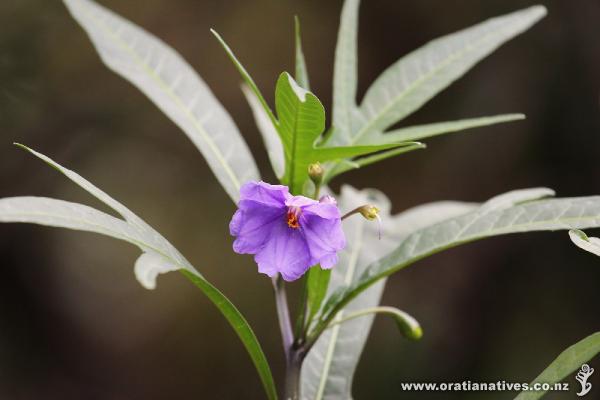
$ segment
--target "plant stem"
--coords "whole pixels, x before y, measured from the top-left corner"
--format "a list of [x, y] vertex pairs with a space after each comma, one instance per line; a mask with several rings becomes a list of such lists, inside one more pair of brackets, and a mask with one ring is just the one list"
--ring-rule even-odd
[[293, 336], [286, 293], [285, 290], [284, 283], [279, 275], [272, 279], [273, 286], [275, 294], [276, 305], [279, 322], [286, 361], [289, 364], [291, 358], [291, 354], [294, 337]]
[[301, 379], [301, 369], [305, 354], [304, 350], [301, 348], [299, 349], [292, 349], [290, 356], [286, 365], [285, 383], [284, 400], [300, 400]]

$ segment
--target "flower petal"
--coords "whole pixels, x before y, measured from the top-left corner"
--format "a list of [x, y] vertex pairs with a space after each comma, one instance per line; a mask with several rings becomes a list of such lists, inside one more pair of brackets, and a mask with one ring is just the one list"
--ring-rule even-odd
[[285, 205], [289, 207], [295, 207], [304, 208], [309, 206], [318, 205], [319, 203], [315, 200], [302, 196], [288, 196], [285, 202]]
[[278, 208], [265, 205], [252, 200], [242, 200], [239, 204], [240, 208], [234, 215], [230, 224], [230, 231], [231, 235], [236, 237], [233, 246], [234, 251], [240, 254], [256, 254], [261, 250], [275, 225], [276, 221], [284, 221], [285, 215], [285, 207], [283, 206]]
[[259, 267], [259, 271], [273, 277], [278, 271], [286, 281], [292, 281], [297, 279], [303, 275], [311, 265], [311, 256], [305, 239], [301, 231], [298, 229], [289, 228], [282, 219], [281, 222], [274, 224], [274, 226], [264, 248], [254, 257]]
[[338, 257], [336, 253], [331, 253], [321, 258], [318, 263], [319, 263], [322, 269], [330, 269], [337, 264], [338, 260]]
[[334, 266], [337, 262], [337, 258], [336, 253], [345, 247], [346, 243], [344, 234], [341, 225], [341, 221], [339, 218], [331, 219], [324, 218], [312, 213], [305, 212], [301, 218], [301, 225], [311, 256], [311, 264], [320, 263], [322, 268], [328, 269]]
[[280, 185], [271, 185], [262, 181], [258, 182], [252, 182], [252, 181], [243, 185], [240, 191], [240, 200], [252, 200], [267, 205], [276, 207], [283, 206], [287, 197], [289, 196], [289, 190], [286, 186]]
[[317, 203], [307, 207], [302, 210], [308, 214], [313, 214], [325, 219], [340, 219], [341, 215], [339, 209], [335, 203]]

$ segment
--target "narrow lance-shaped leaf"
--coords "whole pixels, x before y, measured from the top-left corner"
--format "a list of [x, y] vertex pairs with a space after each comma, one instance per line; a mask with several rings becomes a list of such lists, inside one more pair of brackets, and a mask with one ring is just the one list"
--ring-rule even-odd
[[356, 95], [358, 78], [357, 63], [357, 45], [359, 0], [346, 0], [341, 14], [335, 54], [333, 85], [333, 132], [331, 140], [331, 145], [342, 145], [351, 144], [349, 139], [354, 131], [352, 123], [358, 110], [356, 102]]
[[465, 119], [461, 120], [436, 123], [413, 126], [398, 129], [387, 132], [381, 136], [373, 136], [369, 141], [375, 143], [389, 143], [394, 142], [417, 141], [444, 134], [458, 132], [469, 129], [492, 125], [500, 123], [515, 121], [524, 119], [526, 115], [520, 114], [505, 114], [505, 115]]
[[242, 90], [249, 104], [254, 116], [255, 122], [263, 139], [271, 165], [276, 176], [279, 180], [284, 174], [285, 162], [282, 142], [275, 126], [254, 92], [247, 86], [243, 84]]
[[369, 135], [378, 135], [394, 124], [418, 109], [430, 99], [465, 73], [477, 63], [507, 41], [526, 30], [546, 14], [546, 9], [542, 6], [534, 6], [529, 8], [491, 19], [464, 30], [437, 39], [402, 58], [380, 75], [368, 90], [360, 106], [363, 122], [352, 135], [349, 144], [370, 142]]
[[[596, 332], [571, 346], [561, 353], [534, 381], [529, 384], [530, 388], [537, 383], [544, 384], [554, 384], [560, 382], [568, 376], [579, 370], [586, 363], [594, 357], [600, 352], [600, 332]], [[541, 398], [548, 392], [544, 390], [537, 391], [531, 390], [527, 390], [518, 395], [514, 400], [536, 400]], [[588, 366], [588, 373], [590, 367]]]
[[300, 22], [298, 17], [296, 16], [294, 20], [295, 24], [295, 78], [299, 85], [305, 89], [310, 90], [309, 76], [308, 73], [305, 58], [302, 47], [301, 33]]
[[63, 0], [74, 18], [78, 21], [88, 34], [104, 63], [111, 69], [129, 81], [150, 98], [174, 123], [178, 125], [202, 153], [213, 172], [231, 198], [237, 202], [240, 186], [246, 181], [259, 179], [258, 170], [247, 146], [232, 119], [204, 82], [179, 54], [159, 39], [132, 23], [90, 0]]
[[[391, 251], [395, 245], [410, 233], [419, 228], [472, 210], [476, 206], [468, 203], [450, 202], [438, 202], [417, 207], [393, 217], [389, 215], [391, 202], [381, 193], [374, 190], [359, 191], [349, 186], [344, 186], [337, 202], [342, 210], [350, 210], [367, 203], [374, 204], [379, 208], [382, 221], [380, 241], [377, 223], [367, 221], [358, 216], [344, 220], [344, 228], [348, 241], [347, 247], [339, 254], [340, 261], [332, 271], [331, 279], [328, 291], [329, 297], [341, 288], [356, 281], [368, 265]], [[354, 373], [371, 327], [373, 315], [368, 315], [332, 327], [324, 332], [308, 354], [302, 370], [302, 393], [306, 398], [318, 400], [325, 399], [345, 399], [352, 398], [351, 392]], [[362, 293], [339, 313], [340, 318], [378, 305], [385, 282], [382, 281]]]
[[92, 195], [123, 216], [125, 221], [84, 205], [55, 199], [39, 197], [17, 197], [0, 199], [0, 222], [10, 222], [29, 223], [98, 233], [129, 242], [140, 248], [143, 252], [136, 262], [135, 271], [137, 279], [145, 287], [152, 290], [155, 286], [157, 274], [179, 270], [204, 292], [220, 311], [237, 333], [249, 354], [261, 378], [269, 399], [277, 399], [276, 391], [269, 365], [257, 339], [246, 320], [228, 298], [214, 287], [160, 234], [123, 205], [76, 173], [61, 166], [49, 158], [24, 146], [19, 145], [55, 168]]
[[220, 35], [212, 28], [211, 31], [221, 45], [240, 74], [245, 83], [250, 89], [252, 91], [262, 107], [264, 112], [269, 118], [274, 126], [279, 125], [272, 111], [258, 87], [251, 76], [241, 62], [238, 60], [233, 51]]
[[416, 142], [402, 142], [396, 147], [370, 155], [350, 160], [344, 160], [341, 162], [328, 164], [326, 170], [323, 180], [327, 183], [328, 182], [335, 177], [350, 170], [356, 169], [402, 154], [418, 150], [424, 149], [427, 147], [424, 143]]
[[371, 264], [357, 281], [341, 289], [329, 298], [325, 306], [321, 327], [334, 317], [336, 313], [364, 290], [382, 279], [423, 258], [443, 250], [486, 237], [519, 232], [570, 229], [580, 229], [600, 226], [600, 196], [541, 200], [535, 200], [541, 196], [547, 196], [550, 190], [531, 189], [524, 191], [515, 191], [508, 195], [501, 196], [502, 202], [490, 201], [475, 211], [450, 219], [412, 233], [392, 252], [378, 261]]

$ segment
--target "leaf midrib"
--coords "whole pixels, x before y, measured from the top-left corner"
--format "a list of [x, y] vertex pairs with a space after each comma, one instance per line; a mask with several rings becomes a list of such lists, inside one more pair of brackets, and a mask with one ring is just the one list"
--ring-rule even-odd
[[[332, 328], [332, 332], [323, 363], [323, 372], [320, 379], [318, 389], [315, 400], [322, 400], [329, 375], [330, 367], [333, 360], [333, 353], [334, 353], [341, 325], [338, 324]], [[356, 244], [352, 251], [344, 281], [344, 285], [349, 285], [353, 281], [358, 260], [358, 256], [362, 246], [362, 241], [364, 222], [362, 219], [358, 222], [358, 227], [355, 233], [355, 240], [352, 242]], [[342, 309], [335, 317], [341, 319], [344, 311]]]
[[117, 43], [123, 50], [129, 54], [142, 69], [175, 103], [183, 112], [185, 116], [208, 145], [227, 175], [234, 185], [235, 188], [238, 192], [241, 186], [239, 181], [223, 155], [216, 145], [190, 110], [182, 101], [179, 96], [174, 93], [169, 86], [137, 53], [134, 49], [115, 32], [108, 27], [93, 14], [88, 7], [80, 3], [83, 10], [87, 17], [91, 20], [103, 31]]
[[477, 48], [483, 43], [489, 40], [499, 32], [504, 30], [505, 26], [504, 26], [487, 34], [472, 44], [467, 45], [461, 51], [451, 54], [440, 64], [429, 72], [414, 82], [396, 97], [367, 123], [365, 124], [351, 140], [350, 144], [354, 144], [360, 139], [395, 106], [407, 96], [413, 92], [420, 86], [430, 79], [442, 69], [449, 65], [457, 59]]

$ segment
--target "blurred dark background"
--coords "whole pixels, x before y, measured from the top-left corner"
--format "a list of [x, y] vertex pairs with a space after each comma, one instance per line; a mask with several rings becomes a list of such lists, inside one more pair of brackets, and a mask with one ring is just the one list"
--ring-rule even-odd
[[[233, 254], [227, 224], [235, 209], [188, 138], [136, 89], [104, 67], [85, 34], [58, 0], [1, 0], [0, 13], [0, 196], [41, 195], [100, 205], [52, 169], [11, 145], [13, 141], [25, 143], [81, 173], [150, 222], [179, 248], [207, 278], [226, 293], [252, 323], [280, 381], [283, 363], [270, 285], [250, 258]], [[237, 337], [209, 301], [177, 273], [161, 277], [157, 291], [146, 291], [135, 281], [132, 269], [138, 250], [127, 244], [97, 235], [16, 224], [0, 226], [0, 399], [258, 399], [264, 396], [257, 376]], [[600, 259], [574, 248], [565, 232], [508, 236], [482, 241], [436, 255], [394, 276], [389, 282], [383, 302], [406, 309], [422, 323], [426, 336], [417, 344], [401, 339], [391, 320], [377, 320], [355, 380], [355, 399], [510, 399], [512, 393], [401, 393], [400, 381], [530, 381], [565, 347], [600, 328], [597, 287], [600, 278]], [[426, 151], [412, 153], [342, 177], [355, 187], [380, 187], [393, 201], [395, 213], [423, 202], [445, 199], [480, 201], [514, 188], [549, 186], [565, 197], [600, 193], [600, 4], [597, 0], [563, 1], [544, 1], [550, 14], [527, 33], [508, 43], [402, 125], [513, 112], [525, 112], [528, 120], [432, 139]], [[239, 87], [240, 77], [208, 30], [213, 26], [225, 37], [270, 100], [278, 73], [293, 69], [293, 14], [300, 16], [313, 89], [329, 109], [334, 46], [342, 1], [292, 1], [102, 0], [104, 4], [166, 40], [195, 67], [236, 120], [254, 154], [266, 180], [274, 180], [261, 140]], [[377, 75], [400, 56], [433, 38], [535, 3], [527, 0], [396, 1], [364, 0], [360, 20], [360, 95]], [[590, 381], [600, 387], [598, 373]]]

